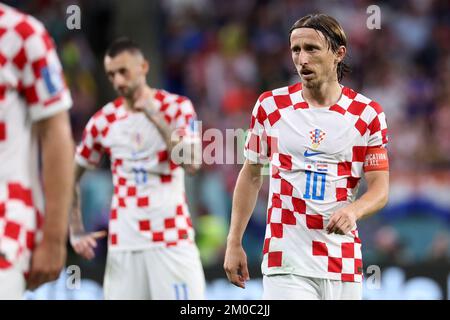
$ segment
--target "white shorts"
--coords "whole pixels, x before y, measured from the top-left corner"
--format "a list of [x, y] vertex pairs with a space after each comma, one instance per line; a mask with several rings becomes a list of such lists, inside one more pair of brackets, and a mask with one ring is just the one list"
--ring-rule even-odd
[[22, 299], [25, 291], [26, 283], [23, 272], [13, 267], [6, 269], [0, 269], [0, 300], [17, 300]]
[[362, 300], [362, 283], [352, 282], [344, 282], [336, 280], [325, 279], [305, 277], [292, 274], [278, 275], [263, 276], [263, 299], [268, 300]]
[[104, 281], [104, 298], [108, 300], [122, 299], [126, 300], [130, 299], [137, 300], [145, 299], [162, 300], [204, 300], [205, 278], [197, 247], [193, 245], [185, 245], [176, 247], [162, 248], [152, 248], [147, 250], [108, 252]]

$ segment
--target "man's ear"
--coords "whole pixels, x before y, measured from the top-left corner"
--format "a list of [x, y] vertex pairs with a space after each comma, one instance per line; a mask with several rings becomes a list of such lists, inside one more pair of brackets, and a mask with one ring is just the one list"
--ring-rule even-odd
[[146, 74], [148, 73], [150, 68], [150, 65], [148, 61], [149, 60], [143, 59], [142, 64], [142, 69], [145, 75]]
[[342, 62], [344, 59], [347, 51], [345, 46], [340, 46], [336, 52], [335, 55], [336, 57], [335, 62], [338, 63]]

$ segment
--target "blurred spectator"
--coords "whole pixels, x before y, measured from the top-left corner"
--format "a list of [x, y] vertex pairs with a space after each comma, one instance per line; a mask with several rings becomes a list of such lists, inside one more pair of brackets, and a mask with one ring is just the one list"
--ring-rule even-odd
[[376, 233], [374, 239], [375, 251], [374, 260], [377, 264], [382, 265], [388, 265], [394, 263], [394, 264], [403, 265], [408, 263], [410, 259], [405, 249], [405, 244], [400, 240], [397, 231], [393, 227], [389, 226], [382, 226]]
[[430, 247], [430, 251], [428, 253], [428, 260], [431, 261], [441, 263], [446, 263], [450, 262], [450, 243], [449, 236], [447, 233], [443, 233], [441, 232], [436, 235]]

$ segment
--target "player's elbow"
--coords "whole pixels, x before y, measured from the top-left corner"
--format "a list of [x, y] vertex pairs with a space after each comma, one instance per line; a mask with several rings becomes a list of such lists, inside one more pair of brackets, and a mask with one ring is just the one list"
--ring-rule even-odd
[[377, 210], [378, 211], [382, 209], [387, 205], [389, 198], [388, 190], [387, 189], [382, 191], [379, 194]]
[[387, 190], [386, 190], [382, 197], [381, 202], [381, 207], [380, 209], [384, 208], [387, 204], [389, 199], [389, 194]]
[[262, 165], [253, 163], [250, 163], [246, 160], [240, 174], [243, 178], [247, 180], [247, 184], [254, 186], [258, 191], [261, 187], [263, 182], [262, 169]]

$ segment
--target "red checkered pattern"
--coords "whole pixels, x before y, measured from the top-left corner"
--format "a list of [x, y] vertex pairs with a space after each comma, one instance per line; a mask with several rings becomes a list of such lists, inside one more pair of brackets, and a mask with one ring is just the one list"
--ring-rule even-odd
[[249, 161], [260, 163], [270, 162], [270, 196], [267, 213], [267, 225], [263, 251], [263, 274], [293, 273], [345, 281], [361, 281], [362, 267], [360, 242], [355, 234], [338, 235], [334, 234], [328, 235], [325, 228], [331, 215], [337, 210], [354, 201], [362, 174], [367, 147], [384, 147], [387, 142], [387, 129], [385, 116], [381, 107], [375, 102], [343, 86], [341, 98], [336, 104], [327, 108], [313, 108], [303, 99], [301, 83], [290, 86], [263, 93], [256, 103], [252, 113], [250, 128], [246, 141], [244, 153]]
[[325, 242], [313, 240], [311, 244], [311, 251], [314, 258], [321, 260], [322, 265], [326, 266], [326, 271], [332, 274], [334, 279], [346, 282], [361, 282], [363, 275], [363, 266], [361, 252], [361, 242], [357, 235], [357, 231], [352, 231], [353, 238], [353, 242], [344, 242], [340, 243], [340, 248], [337, 250], [329, 249], [329, 245]]
[[[94, 168], [100, 161], [104, 153], [110, 153], [111, 146], [105, 144], [104, 140], [108, 135], [112, 124], [116, 122], [127, 118], [128, 115], [123, 106], [124, 100], [123, 98], [119, 98], [105, 106], [92, 117], [83, 131], [82, 142], [77, 149], [77, 161], [85, 167]], [[112, 170], [114, 170], [116, 166], [112, 165]]]
[[[9, 105], [17, 105], [27, 109], [32, 119], [37, 120], [55, 113], [63, 109], [69, 108], [71, 104], [71, 98], [65, 84], [60, 63], [52, 40], [42, 24], [32, 17], [24, 14], [1, 3], [0, 8], [3, 13], [0, 17], [0, 70], [5, 76], [1, 77], [0, 88], [0, 104], [10, 95], [15, 102], [10, 101]], [[25, 102], [12, 92], [19, 92], [25, 98]], [[14, 89], [8, 92], [6, 88]]]
[[[94, 168], [105, 153], [110, 155], [114, 189], [112, 201], [109, 228], [109, 243], [111, 249], [135, 249], [153, 246], [173, 246], [183, 242], [193, 242], [194, 234], [188, 208], [184, 196], [183, 170], [170, 159], [165, 143], [154, 124], [149, 121], [143, 113], [133, 113], [128, 111], [121, 97], [105, 106], [90, 119], [85, 129], [82, 141], [77, 148], [76, 160], [81, 165]], [[199, 139], [198, 134], [192, 129], [191, 122], [196, 117], [192, 104], [187, 98], [172, 94], [162, 90], [157, 90], [155, 96], [155, 104], [171, 127], [184, 139]]]
[[[324, 227], [324, 223], [322, 215], [307, 212], [306, 202], [301, 197], [297, 190], [287, 181], [281, 178], [278, 173], [276, 178], [272, 175], [272, 180], [277, 179], [277, 183], [272, 183], [272, 186], [279, 186], [273, 188], [272, 191], [278, 193], [272, 193], [267, 219], [269, 228], [266, 237], [263, 249], [263, 253], [268, 255], [268, 267], [281, 266], [272, 261], [270, 253], [271, 253], [270, 242], [272, 238], [283, 238], [285, 228], [290, 228], [299, 224], [307, 229], [312, 230], [317, 229], [322, 230]], [[280, 171], [273, 165], [274, 170], [278, 172]], [[283, 254], [280, 251], [280, 256]]]
[[[24, 272], [28, 270], [31, 251], [39, 237], [42, 218], [43, 200], [36, 166], [38, 157], [34, 139], [31, 139], [33, 122], [50, 117], [59, 112], [71, 108], [71, 98], [64, 82], [61, 65], [56, 53], [53, 42], [42, 24], [32, 17], [0, 3], [0, 108], [1, 112], [0, 127], [1, 161], [0, 174], [1, 178], [0, 191], [0, 269], [13, 266]], [[36, 186], [32, 193], [30, 186]]]
[[28, 262], [43, 223], [43, 218], [40, 212], [35, 207], [33, 198], [33, 194], [30, 188], [24, 187], [20, 182], [13, 182], [0, 186], [0, 252], [3, 256], [0, 265], [0, 269], [9, 267], [20, 261], [24, 264], [20, 266], [25, 273], [28, 269]]
[[163, 243], [168, 247], [177, 245], [179, 241], [183, 241], [186, 240], [192, 242], [192, 239], [190, 233], [192, 233], [192, 222], [190, 216], [186, 214], [183, 203], [176, 207], [177, 209], [174, 217], [163, 219], [163, 225], [158, 228], [152, 225], [152, 221], [148, 219], [144, 219], [139, 221], [139, 229], [142, 233], [147, 234], [149, 238], [155, 242]]
[[368, 133], [370, 136], [368, 143], [369, 146], [381, 146], [385, 147], [388, 141], [385, 115], [382, 108], [377, 102], [373, 101], [359, 93], [357, 93], [350, 88], [344, 87], [342, 91], [343, 96], [339, 102], [331, 107], [329, 109], [342, 115], [351, 121], [362, 137]]

